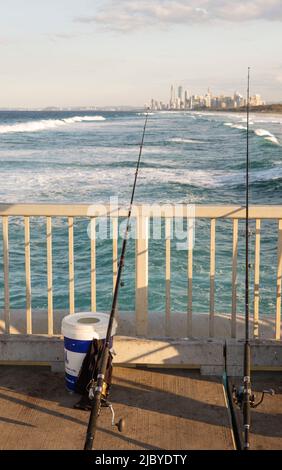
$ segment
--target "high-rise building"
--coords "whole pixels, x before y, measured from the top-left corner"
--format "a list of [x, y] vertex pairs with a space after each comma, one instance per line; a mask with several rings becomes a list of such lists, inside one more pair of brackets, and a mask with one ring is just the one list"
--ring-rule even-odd
[[192, 110], [194, 108], [194, 104], [193, 97], [192, 95], [190, 98], [190, 109]]
[[253, 95], [255, 96], [251, 96], [250, 101], [250, 105], [253, 106], [259, 106], [263, 104], [263, 102], [260, 95], [258, 94]]
[[184, 109], [188, 109], [190, 107], [189, 104], [189, 94], [187, 90], [185, 90], [184, 97]]
[[175, 93], [173, 85], [171, 85], [170, 94], [170, 99], [169, 106], [170, 108], [174, 108], [175, 97]]
[[206, 108], [210, 108], [211, 106], [211, 97], [212, 99], [210, 91], [208, 89], [208, 93], [205, 96], [203, 102], [204, 100], [204, 105]]
[[178, 99], [179, 97], [180, 101], [183, 101], [182, 97], [183, 93], [183, 88], [184, 87], [180, 86], [178, 88]]
[[237, 108], [238, 108], [244, 105], [244, 98], [237, 92], [235, 92], [234, 95], [234, 107]]

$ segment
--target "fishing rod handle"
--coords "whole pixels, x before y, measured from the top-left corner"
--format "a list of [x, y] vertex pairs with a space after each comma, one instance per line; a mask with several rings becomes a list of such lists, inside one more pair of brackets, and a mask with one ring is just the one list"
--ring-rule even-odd
[[92, 450], [94, 440], [97, 426], [97, 421], [100, 413], [101, 405], [102, 393], [107, 366], [109, 354], [109, 348], [106, 343], [103, 355], [102, 360], [100, 367], [98, 371], [97, 380], [93, 400], [87, 431], [85, 443], [84, 450]]
[[93, 404], [91, 408], [91, 412], [89, 421], [87, 431], [84, 448], [84, 450], [92, 450], [97, 426], [97, 422], [100, 411], [101, 403], [101, 391], [97, 390], [95, 390], [95, 392], [93, 400]]

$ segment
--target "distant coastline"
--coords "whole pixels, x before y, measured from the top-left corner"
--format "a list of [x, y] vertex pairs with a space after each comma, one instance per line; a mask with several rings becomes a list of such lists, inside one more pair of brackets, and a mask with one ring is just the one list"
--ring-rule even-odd
[[[50, 113], [67, 112], [130, 112], [143, 112], [148, 108], [140, 106], [127, 106], [108, 106], [102, 107], [96, 106], [90, 106], [58, 107], [50, 107], [28, 108], [21, 107], [15, 108], [0, 107], [0, 112], [46, 112]], [[166, 111], [182, 111], [211, 112], [232, 112], [236, 113], [241, 112], [246, 112], [246, 106], [242, 106], [237, 108], [229, 107], [224, 108], [206, 107], [197, 107], [193, 109], [179, 109], [175, 110], [174, 108], [166, 109]], [[268, 104], [256, 106], [250, 106], [250, 111], [260, 113], [273, 113], [282, 114], [282, 103], [277, 103], [275, 104]]]
[[[264, 113], [273, 113], [282, 114], [282, 103], [278, 103], [280, 104], [272, 104], [257, 106], [250, 106], [250, 108], [249, 108], [251, 112]], [[206, 111], [227, 112], [246, 112], [246, 106], [241, 106], [243, 107], [235, 108], [203, 108], [195, 109], [195, 111]]]

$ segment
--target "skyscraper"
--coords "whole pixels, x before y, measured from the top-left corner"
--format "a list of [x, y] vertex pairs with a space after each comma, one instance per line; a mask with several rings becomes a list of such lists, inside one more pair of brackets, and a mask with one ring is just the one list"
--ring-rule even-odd
[[182, 97], [183, 93], [183, 88], [184, 87], [180, 86], [178, 88], [178, 99], [179, 97], [180, 101], [183, 101]]
[[171, 85], [170, 96], [170, 100], [169, 107], [172, 108], [174, 107], [174, 89], [173, 85]]
[[184, 97], [184, 108], [187, 109], [189, 108], [189, 94], [187, 90], [185, 90]]

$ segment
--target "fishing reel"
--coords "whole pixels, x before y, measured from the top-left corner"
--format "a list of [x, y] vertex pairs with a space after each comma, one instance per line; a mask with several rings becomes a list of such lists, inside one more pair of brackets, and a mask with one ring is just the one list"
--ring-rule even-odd
[[113, 428], [116, 426], [119, 432], [123, 432], [125, 428], [125, 422], [124, 418], [121, 418], [116, 424], [115, 419], [115, 414], [114, 409], [112, 403], [107, 400], [103, 399], [101, 401], [101, 407], [106, 407], [110, 409], [111, 413], [112, 420], [111, 423]]
[[[125, 428], [125, 421], [122, 417], [116, 424], [115, 419], [115, 414], [113, 406], [111, 402], [107, 400], [107, 396], [109, 392], [108, 390], [108, 386], [106, 382], [104, 382], [103, 385], [102, 390], [101, 405], [99, 413], [100, 415], [101, 408], [109, 408], [111, 413], [112, 421], [111, 419], [112, 428], [117, 427], [117, 428], [119, 432], [123, 432]], [[90, 383], [88, 391], [89, 393], [88, 398], [89, 396], [89, 401], [91, 402], [94, 398], [96, 383], [93, 379]]]
[[[244, 399], [244, 387], [243, 385], [238, 388], [238, 389], [233, 385], [232, 389], [232, 393], [233, 401], [241, 410], [243, 405]], [[271, 396], [275, 395], [275, 391], [272, 389], [266, 389], [264, 390], [263, 390], [260, 398], [256, 403], [255, 399], [256, 400], [255, 394], [251, 393], [249, 395], [249, 403], [251, 408], [256, 408], [260, 405], [261, 405], [263, 401], [266, 394], [271, 395]]]

